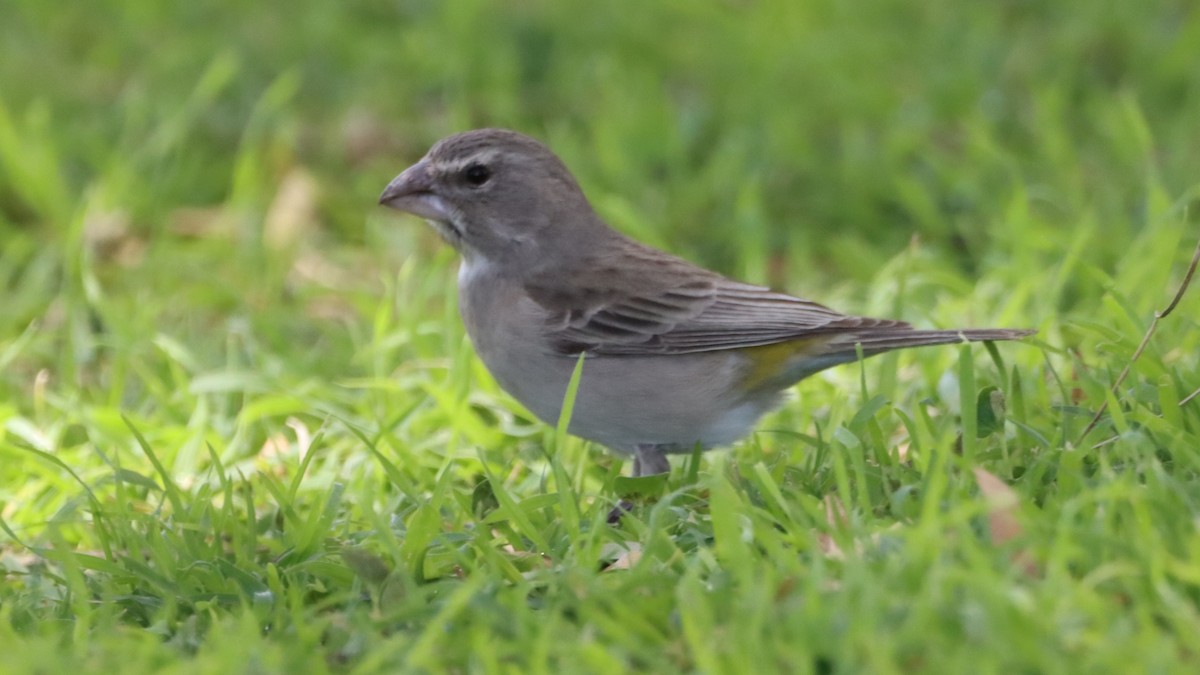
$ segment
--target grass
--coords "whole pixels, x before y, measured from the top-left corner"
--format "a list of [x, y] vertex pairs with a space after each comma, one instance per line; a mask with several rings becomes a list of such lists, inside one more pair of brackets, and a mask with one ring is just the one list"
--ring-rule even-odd
[[[1120, 380], [1150, 325], [1181, 285], [1197, 239], [1200, 17], [1188, 2], [841, 3], [834, 0], [654, 4], [419, 2], [239, 6], [112, 2], [65, 7], [13, 0], [0, 27], [0, 640], [0, 672], [616, 672], [1190, 672], [1200, 625], [1200, 330], [1200, 292], [1186, 292]], [[442, 134], [480, 125], [512, 126], [546, 139], [576, 173], [600, 212], [623, 231], [735, 276], [772, 284], [852, 312], [902, 317], [924, 326], [1032, 326], [1041, 333], [1027, 344], [917, 350], [829, 371], [800, 384], [795, 399], [734, 450], [678, 459], [667, 481], [621, 479], [621, 461], [535, 421], [497, 387], [471, 352], [455, 312], [453, 256], [421, 224], [374, 207], [380, 188]], [[615, 528], [603, 516], [627, 492], [645, 493], [645, 505]]]

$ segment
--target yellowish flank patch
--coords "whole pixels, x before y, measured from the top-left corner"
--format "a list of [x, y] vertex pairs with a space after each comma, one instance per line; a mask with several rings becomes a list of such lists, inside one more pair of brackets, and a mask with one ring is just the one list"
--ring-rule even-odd
[[827, 338], [805, 338], [795, 340], [748, 348], [741, 350], [751, 361], [751, 365], [742, 382], [744, 389], [751, 390], [765, 384], [779, 375], [798, 357], [820, 354]]

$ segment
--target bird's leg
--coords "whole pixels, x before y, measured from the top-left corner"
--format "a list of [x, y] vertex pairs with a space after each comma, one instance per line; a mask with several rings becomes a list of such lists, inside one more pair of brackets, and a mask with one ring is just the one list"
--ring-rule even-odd
[[[667, 456], [667, 450], [669, 446], [654, 444], [639, 444], [634, 447], [633, 477], [642, 477], [669, 473], [670, 465]], [[607, 523], [616, 524], [624, 513], [632, 510], [633, 504], [627, 500], [623, 499], [610, 512], [607, 517]]]
[[647, 476], [665, 473], [669, 473], [670, 467], [666, 452], [668, 446], [653, 444], [640, 444], [635, 447], [635, 456], [633, 468], [633, 476], [638, 477]]

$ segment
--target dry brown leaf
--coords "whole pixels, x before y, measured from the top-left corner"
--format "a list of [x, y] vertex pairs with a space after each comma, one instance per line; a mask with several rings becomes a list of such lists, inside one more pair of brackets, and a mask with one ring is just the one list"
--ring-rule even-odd
[[988, 517], [991, 542], [998, 545], [1006, 543], [1021, 534], [1022, 529], [1015, 516], [1015, 510], [1019, 502], [1017, 495], [1010, 487], [993, 474], [977, 466], [973, 471], [981, 492], [987, 500], [989, 508]]
[[334, 322], [340, 322], [350, 323], [357, 319], [359, 315], [354, 305], [347, 300], [345, 296], [336, 294], [314, 297], [305, 303], [305, 315], [313, 319]]
[[83, 243], [97, 253], [112, 249], [123, 239], [129, 236], [130, 226], [129, 217], [126, 212], [119, 210], [104, 211], [100, 212], [89, 209], [83, 218], [82, 227]]
[[259, 457], [264, 458], [270, 458], [287, 454], [291, 447], [290, 442], [286, 435], [282, 433], [277, 433], [267, 438], [260, 450]]
[[840, 500], [834, 495], [825, 495], [824, 502], [827, 522], [831, 527], [838, 528], [846, 528], [849, 524], [849, 520], [844, 506]]
[[[981, 492], [988, 503], [988, 531], [991, 542], [999, 547], [1019, 537], [1024, 532], [1015, 514], [1020, 502], [1017, 494], [997, 476], [977, 466], [973, 472]], [[1012, 560], [1028, 574], [1032, 575], [1037, 573], [1037, 566], [1028, 550], [1020, 549], [1013, 554]]]
[[[841, 501], [834, 495], [826, 495], [823, 501], [825, 509], [826, 520], [831, 529], [837, 530], [847, 528], [849, 521], [845, 508]], [[845, 558], [845, 554], [832, 535], [826, 532], [818, 533], [818, 544], [822, 553], [830, 558], [840, 560]]]
[[317, 207], [318, 183], [304, 168], [297, 167], [290, 170], [283, 178], [264, 220], [263, 242], [268, 249], [276, 251], [291, 250], [311, 235], [317, 224]]
[[[498, 549], [514, 559], [524, 560], [536, 558], [542, 562], [544, 567], [550, 567], [553, 561], [545, 554], [529, 551], [522, 551], [517, 549], [510, 543], [506, 542]], [[497, 530], [493, 529], [492, 533], [494, 537], [500, 538], [505, 535]]]
[[780, 581], [776, 586], [774, 597], [776, 602], [784, 600], [794, 592], [798, 584], [798, 582], [795, 576], [787, 576]]
[[395, 136], [384, 120], [372, 111], [364, 108], [352, 108], [343, 119], [340, 131], [342, 148], [347, 161], [356, 166], [361, 166], [378, 157], [385, 156], [407, 156], [421, 153], [425, 148], [412, 148], [410, 152], [401, 152], [397, 145]]
[[84, 245], [99, 259], [110, 261], [125, 267], [136, 266], [142, 262], [147, 246], [144, 239], [133, 234], [128, 213], [122, 210], [98, 211], [90, 210], [84, 217], [82, 231]]
[[296, 283], [305, 282], [318, 284], [324, 287], [344, 290], [349, 289], [356, 275], [336, 264], [315, 249], [311, 249], [303, 252], [297, 256], [289, 272], [289, 281]]
[[312, 441], [312, 436], [308, 428], [303, 421], [295, 417], [288, 417], [284, 424], [295, 432], [297, 440], [297, 445], [300, 459], [304, 458], [310, 449]]
[[640, 544], [634, 542], [629, 544], [625, 551], [612, 563], [605, 567], [603, 571], [626, 570], [630, 569], [638, 563], [643, 555], [643, 551]]
[[233, 236], [233, 223], [226, 209], [220, 205], [210, 207], [183, 207], [172, 211], [168, 218], [168, 228], [170, 232], [179, 236], [203, 239], [212, 238], [228, 238]]
[[832, 536], [826, 533], [820, 533], [818, 536], [818, 545], [822, 554], [829, 558], [836, 560], [844, 560], [845, 554]]

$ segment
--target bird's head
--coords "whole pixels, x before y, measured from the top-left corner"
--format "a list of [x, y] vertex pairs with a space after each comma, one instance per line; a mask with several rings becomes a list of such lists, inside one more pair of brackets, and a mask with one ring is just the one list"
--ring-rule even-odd
[[604, 227], [595, 215], [583, 193], [563, 162], [539, 141], [516, 132], [499, 129], [479, 129], [454, 135], [437, 142], [422, 159], [393, 179], [380, 196], [381, 204], [425, 218], [463, 257], [520, 263], [546, 257], [546, 248], [563, 237], [586, 238], [589, 231]]

